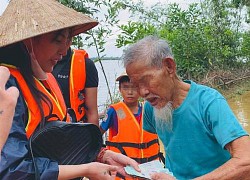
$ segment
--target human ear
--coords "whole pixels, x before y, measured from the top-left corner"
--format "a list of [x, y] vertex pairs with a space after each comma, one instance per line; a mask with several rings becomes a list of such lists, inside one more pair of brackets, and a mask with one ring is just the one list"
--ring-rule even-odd
[[163, 68], [167, 68], [166, 69], [169, 74], [171, 74], [175, 73], [176, 69], [176, 64], [174, 60], [172, 58], [166, 57], [167, 58], [163, 59], [162, 64], [163, 64]]

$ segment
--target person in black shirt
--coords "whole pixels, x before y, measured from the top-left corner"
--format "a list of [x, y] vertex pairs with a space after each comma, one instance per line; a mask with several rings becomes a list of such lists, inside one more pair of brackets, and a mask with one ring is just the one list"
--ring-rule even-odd
[[[57, 63], [53, 70], [52, 74], [54, 75], [58, 82], [62, 91], [66, 104], [67, 108], [71, 108], [75, 111], [76, 115], [81, 106], [85, 112], [84, 116], [79, 115], [76, 120], [95, 124], [99, 126], [98, 116], [97, 103], [97, 90], [99, 81], [98, 77], [98, 73], [96, 68], [94, 62], [86, 56], [78, 59], [74, 55], [74, 61], [85, 60], [85, 69], [84, 65], [79, 68], [78, 66], [76, 71], [72, 66], [73, 55], [76, 50], [69, 48], [67, 52], [67, 55], [62, 58], [62, 60]], [[72, 104], [73, 103], [70, 99], [70, 80], [69, 78], [73, 78], [73, 75], [70, 77], [70, 73], [76, 73], [77, 69], [78, 71], [82, 70], [83, 76], [79, 77], [77, 76], [75, 80], [76, 83], [84, 83], [83, 87], [80, 92], [76, 92], [78, 95], [77, 100], [84, 100], [81, 104], [75, 108]], [[78, 94], [81, 93], [83, 94]]]

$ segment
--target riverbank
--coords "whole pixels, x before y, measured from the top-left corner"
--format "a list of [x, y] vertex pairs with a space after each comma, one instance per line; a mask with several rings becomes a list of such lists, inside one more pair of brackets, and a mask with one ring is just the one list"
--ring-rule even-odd
[[242, 95], [248, 92], [249, 90], [250, 92], [250, 78], [248, 79], [246, 79], [236, 83], [236, 84], [231, 85], [230, 87], [225, 89], [221, 88], [217, 88], [225, 97], [227, 99], [237, 98], [237, 97]]
[[246, 67], [242, 67], [240, 68], [228, 70], [215, 70], [207, 72], [205, 76], [202, 79], [198, 80], [198, 83], [203, 84], [216, 89], [220, 92], [228, 99], [234, 98], [238, 96], [243, 95], [245, 92], [250, 91], [250, 69]]

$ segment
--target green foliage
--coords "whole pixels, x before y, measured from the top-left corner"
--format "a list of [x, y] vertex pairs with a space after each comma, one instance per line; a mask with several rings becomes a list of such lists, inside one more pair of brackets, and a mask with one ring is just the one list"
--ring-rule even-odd
[[243, 60], [247, 63], [250, 64], [250, 31], [249, 31], [243, 34], [243, 35], [242, 50], [241, 48], [242, 56]]
[[154, 34], [157, 32], [156, 27], [148, 23], [139, 22], [135, 22], [129, 21], [127, 25], [123, 25], [119, 26], [124, 31], [120, 34], [118, 34], [118, 38], [116, 44], [119, 48], [124, 46], [128, 44], [130, 44], [144, 37], [145, 34]]
[[[97, 56], [94, 62], [98, 62], [102, 65], [102, 60], [105, 59], [105, 50], [108, 38], [116, 34], [117, 35], [116, 46], [120, 48], [131, 44], [148, 35], [156, 35], [167, 40], [172, 48], [178, 68], [178, 73], [182, 78], [198, 80], [202, 79], [209, 70], [223, 70], [245, 67], [250, 67], [250, 33], [249, 29], [242, 29], [242, 23], [250, 23], [250, 0], [205, 0], [200, 3], [192, 4], [185, 10], [180, 8], [178, 4], [156, 3], [155, 5], [148, 7], [142, 1], [136, 2], [128, 0], [58, 0], [62, 3], [94, 18], [99, 21], [99, 25], [84, 35], [81, 35], [74, 38], [73, 45], [79, 48], [94, 46], [96, 48]], [[128, 22], [122, 25], [118, 18], [120, 11], [125, 11], [130, 13]], [[116, 97], [113, 97], [109, 89], [111, 104]], [[106, 78], [107, 87], [110, 87]], [[103, 69], [104, 76], [106, 77], [105, 70]]]
[[131, 11], [134, 16], [139, 16], [138, 20], [133, 22], [129, 21], [128, 24], [120, 26], [122, 32], [118, 35], [117, 46], [120, 47], [128, 45], [135, 42], [145, 36], [152, 34], [158, 35], [158, 36], [167, 40], [172, 48], [178, 68], [179, 75], [183, 78], [199, 80], [210, 70], [223, 69], [228, 69], [245, 65], [247, 64], [241, 60], [243, 58], [249, 60], [249, 39], [245, 33], [241, 33], [241, 9], [236, 9], [230, 1], [215, 0], [207, 0], [200, 4], [191, 4], [187, 10], [183, 10], [176, 4], [164, 5], [159, 3], [149, 8], [145, 8], [142, 2], [133, 5], [129, 5]]
[[233, 7], [239, 9], [244, 7], [245, 6], [247, 10], [247, 14], [245, 18], [245, 21], [248, 23], [250, 23], [250, 1], [248, 0], [232, 0], [232, 3]]

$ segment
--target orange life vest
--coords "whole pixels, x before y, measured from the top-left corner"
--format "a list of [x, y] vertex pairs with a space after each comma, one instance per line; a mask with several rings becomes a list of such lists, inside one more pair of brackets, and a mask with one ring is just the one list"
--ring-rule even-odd
[[72, 54], [70, 73], [69, 80], [69, 84], [70, 90], [69, 88], [70, 96], [70, 104], [71, 108], [75, 111], [77, 121], [81, 121], [84, 120], [85, 116], [85, 95], [84, 90], [86, 81], [85, 62], [85, 58], [88, 58], [88, 53], [84, 50], [73, 50], [73, 56]]
[[115, 152], [118, 152], [128, 156], [135, 160], [139, 163], [143, 163], [151, 161], [159, 157], [160, 148], [157, 135], [143, 130], [143, 117], [141, 117], [140, 125], [130, 110], [123, 101], [118, 103], [111, 105], [115, 110], [117, 114], [118, 122], [118, 133], [114, 136], [110, 130], [109, 133], [108, 141], [106, 141], [106, 144], [109, 149]]
[[[35, 78], [35, 83], [38, 89], [51, 100], [52, 106], [52, 115], [54, 115], [50, 117], [50, 109], [48, 105], [43, 101], [42, 102], [42, 107], [44, 111], [44, 116], [48, 121], [57, 120], [65, 120], [68, 122], [70, 121], [70, 117], [68, 116], [66, 106], [60, 89], [55, 78], [54, 77], [51, 73], [48, 73], [48, 79], [42, 82]], [[26, 134], [29, 139], [41, 121], [41, 114], [39, 110], [39, 109], [34, 97], [33, 97], [29, 88], [27, 84], [19, 70], [13, 66], [9, 66], [7, 65], [10, 71], [11, 75], [15, 77], [19, 85], [20, 89], [20, 91], [23, 95], [23, 96], [28, 108], [28, 122], [26, 126]], [[47, 90], [49, 88], [50, 92]]]

